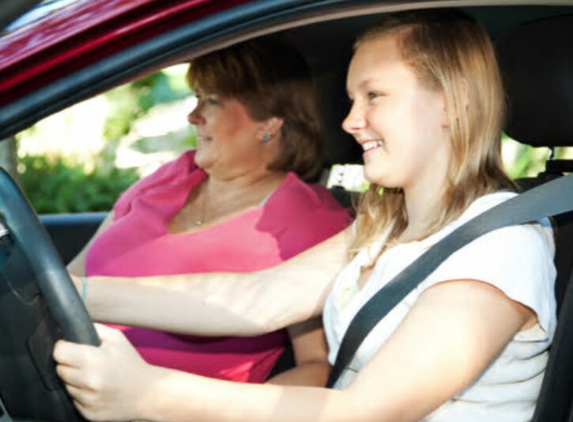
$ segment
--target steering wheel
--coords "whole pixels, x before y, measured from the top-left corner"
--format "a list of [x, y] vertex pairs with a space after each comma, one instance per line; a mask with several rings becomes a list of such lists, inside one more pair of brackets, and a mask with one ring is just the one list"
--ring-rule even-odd
[[0, 422], [9, 421], [75, 422], [85, 420], [74, 407], [71, 399], [55, 371], [55, 363], [52, 357], [54, 343], [61, 338], [84, 344], [99, 345], [97, 333], [60, 257], [44, 227], [26, 198], [12, 179], [4, 170], [0, 168]]

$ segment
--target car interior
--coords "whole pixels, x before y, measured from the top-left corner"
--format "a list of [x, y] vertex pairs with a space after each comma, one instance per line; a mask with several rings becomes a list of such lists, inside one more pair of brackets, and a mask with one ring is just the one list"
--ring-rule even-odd
[[[36, 216], [26, 203], [18, 202], [21, 194], [5, 176], [0, 173], [0, 202], [13, 203], [31, 213], [3, 211], [0, 221], [0, 279], [4, 295], [10, 296], [18, 310], [2, 310], [1, 335], [7, 338], [19, 338], [18, 346], [0, 342], [1, 359], [0, 364], [0, 421], [82, 421], [82, 417], [72, 409], [68, 398], [57, 381], [49, 356], [54, 341], [63, 334], [70, 318], [78, 318], [84, 323], [85, 311], [64, 270], [64, 265], [75, 256], [95, 231], [106, 213], [83, 214], [71, 219], [64, 215]], [[537, 148], [573, 147], [573, 11], [571, 7], [547, 6], [490, 6], [465, 9], [483, 23], [495, 42], [506, 87], [509, 110], [505, 133], [519, 142]], [[360, 163], [362, 151], [350, 136], [342, 131], [341, 122], [349, 107], [345, 92], [345, 72], [352, 50], [352, 41], [358, 32], [376, 18], [376, 14], [361, 12], [329, 21], [291, 27], [265, 36], [281, 37], [301, 51], [306, 57], [315, 75], [325, 138], [324, 173], [317, 183], [324, 182], [332, 165]], [[550, 351], [549, 363], [534, 417], [534, 421], [573, 421], [573, 237], [573, 211], [553, 217], [556, 234], [556, 263], [558, 274], [555, 289], [559, 312], [557, 330]], [[573, 160], [559, 160], [550, 155], [543, 172], [533, 177], [517, 180], [519, 186], [525, 190], [573, 171]], [[15, 313], [28, 316], [22, 318], [42, 319], [41, 331], [33, 344], [14, 331], [12, 318]], [[335, 185], [330, 191], [345, 205], [352, 205], [355, 194]], [[287, 350], [272, 373], [278, 373], [293, 364], [292, 350]], [[78, 328], [82, 342], [95, 343], [88, 323]], [[31, 242], [49, 252], [24, 253]], [[47, 255], [54, 261], [33, 264], [34, 256]], [[44, 279], [55, 287], [55, 293], [41, 287]], [[61, 318], [53, 313], [55, 308], [70, 310]], [[16, 199], [4, 199], [4, 185]], [[200, 54], [199, 47], [193, 46], [194, 51], [187, 51], [187, 56]], [[22, 394], [27, 388], [34, 392], [34, 399]], [[29, 322], [27, 332], [36, 330], [37, 324]], [[40, 370], [37, 356], [44, 357]], [[29, 404], [39, 400], [43, 403], [35, 406]], [[26, 381], [17, 374], [26, 373]], [[39, 352], [28, 352], [35, 347]]]

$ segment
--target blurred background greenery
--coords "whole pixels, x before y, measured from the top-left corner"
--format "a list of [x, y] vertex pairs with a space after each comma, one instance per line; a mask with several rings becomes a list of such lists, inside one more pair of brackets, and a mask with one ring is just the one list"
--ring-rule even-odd
[[[186, 117], [194, 106], [194, 100], [185, 82], [186, 65], [182, 64], [169, 68], [86, 101], [41, 121], [16, 136], [17, 154], [17, 171], [20, 184], [36, 210], [39, 214], [97, 211], [108, 211], [121, 193], [134, 182], [195, 145], [195, 132]], [[503, 142], [503, 156], [508, 171], [513, 178], [533, 175], [542, 170], [549, 151], [543, 148], [535, 149], [505, 138]], [[360, 167], [353, 166], [344, 170], [337, 167], [330, 175], [343, 171], [336, 179], [351, 189], [362, 189], [365, 185]], [[557, 157], [573, 158], [571, 149], [556, 150]]]

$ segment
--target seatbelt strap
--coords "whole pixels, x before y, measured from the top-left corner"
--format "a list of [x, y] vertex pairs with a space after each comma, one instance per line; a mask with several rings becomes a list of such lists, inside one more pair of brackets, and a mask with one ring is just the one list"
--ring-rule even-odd
[[573, 173], [545, 183], [520, 194], [488, 210], [462, 225], [431, 247], [377, 292], [358, 312], [351, 322], [344, 336], [333, 368], [327, 384], [329, 388], [333, 386], [344, 369], [349, 365], [361, 343], [375, 325], [397, 304], [402, 300], [446, 259], [456, 251], [485, 233], [508, 226], [533, 222], [549, 216], [557, 215], [573, 210]]

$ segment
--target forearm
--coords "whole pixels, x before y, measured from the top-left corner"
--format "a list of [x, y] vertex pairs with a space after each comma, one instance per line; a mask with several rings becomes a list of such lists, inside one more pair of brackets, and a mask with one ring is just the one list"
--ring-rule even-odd
[[149, 395], [141, 407], [140, 415], [144, 419], [157, 422], [168, 421], [172, 422], [194, 420], [223, 422], [240, 421], [327, 421], [345, 421], [352, 420], [354, 406], [345, 392], [309, 387], [289, 387], [232, 383], [197, 377], [189, 374], [159, 369]]
[[260, 421], [334, 421], [361, 420], [364, 416], [356, 412], [363, 405], [360, 394], [310, 387], [287, 387], [259, 384], [238, 383], [207, 378], [163, 367], [151, 366], [145, 362], [121, 332], [102, 325], [95, 325], [102, 343], [99, 347], [77, 344], [61, 340], [56, 343], [53, 356], [57, 363], [57, 373], [61, 377], [79, 410], [87, 419], [97, 421], [133, 420], [160, 421]]
[[322, 244], [274, 268], [252, 273], [217, 273], [131, 278], [89, 277], [86, 305], [93, 319], [103, 322], [140, 326], [174, 332], [211, 336], [226, 335], [253, 336], [279, 329], [321, 314], [324, 301], [334, 278], [346, 261], [347, 234], [342, 233]]
[[315, 361], [313, 362], [306, 362], [276, 375], [267, 381], [267, 384], [280, 385], [285, 385], [311, 386], [322, 387], [326, 385], [331, 368], [327, 361]]
[[[254, 336], [273, 331], [320, 314], [324, 300], [322, 291], [303, 290], [299, 293], [295, 284], [286, 282], [283, 290], [281, 280], [275, 278], [272, 282], [274, 286], [281, 294], [263, 287], [271, 281], [266, 280], [264, 273], [212, 273], [206, 274], [120, 279], [122, 278], [90, 277], [87, 286], [86, 305], [91, 316], [96, 321], [137, 326], [179, 333], [212, 336], [230, 335], [245, 336]], [[305, 291], [307, 295], [304, 299], [298, 296]], [[308, 305], [300, 304], [303, 299]]]
[[[253, 336], [270, 331], [258, 315], [252, 315], [248, 309], [243, 309], [239, 306], [227, 306], [223, 298], [213, 299], [207, 289], [210, 283], [204, 283], [205, 275], [183, 275], [179, 276], [146, 277], [142, 278], [89, 277], [87, 286], [86, 305], [92, 319], [101, 322], [130, 325], [178, 333], [212, 336], [231, 335]], [[232, 287], [240, 279], [254, 278], [254, 274], [244, 275], [230, 274], [209, 274], [208, 278], [217, 278], [217, 285], [224, 285], [228, 284]], [[232, 295], [235, 288], [225, 290], [224, 295]], [[201, 287], [194, 290], [194, 285]]]
[[288, 327], [288, 332], [291, 340], [292, 356], [296, 365], [292, 368], [283, 372], [268, 380], [267, 383], [279, 385], [291, 385], [324, 387], [326, 383], [331, 370], [331, 367], [328, 361], [328, 348], [322, 324], [322, 318], [319, 317]]

